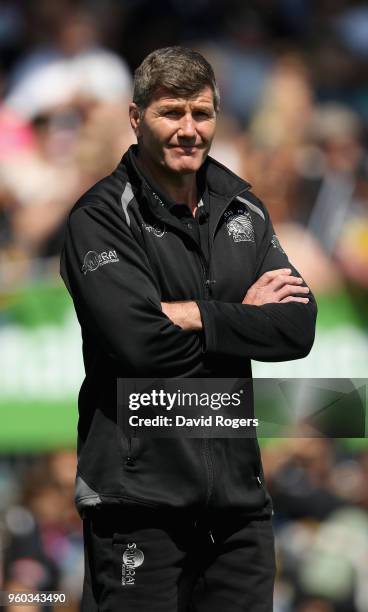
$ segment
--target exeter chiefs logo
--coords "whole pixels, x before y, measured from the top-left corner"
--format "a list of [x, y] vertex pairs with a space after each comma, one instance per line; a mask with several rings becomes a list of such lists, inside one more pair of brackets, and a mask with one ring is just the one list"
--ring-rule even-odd
[[250, 213], [249, 213], [242, 208], [241, 209], [228, 211], [225, 213], [224, 218], [226, 223], [228, 234], [233, 238], [234, 242], [255, 242], [253, 226]]
[[165, 232], [165, 225], [156, 223], [152, 225], [146, 223], [142, 223], [142, 227], [147, 231], [150, 233], [153, 233], [156, 237], [161, 238], [162, 238]]

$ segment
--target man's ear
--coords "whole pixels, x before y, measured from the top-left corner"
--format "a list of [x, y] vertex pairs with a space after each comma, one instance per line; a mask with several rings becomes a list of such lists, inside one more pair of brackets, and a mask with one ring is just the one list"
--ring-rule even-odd
[[136, 103], [132, 102], [129, 105], [129, 113], [130, 123], [133, 130], [137, 138], [139, 137], [139, 132], [141, 117], [141, 113]]

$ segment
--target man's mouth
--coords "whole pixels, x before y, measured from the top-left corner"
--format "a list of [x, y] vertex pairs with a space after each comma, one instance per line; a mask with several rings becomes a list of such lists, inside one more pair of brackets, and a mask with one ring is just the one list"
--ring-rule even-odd
[[179, 144], [175, 145], [170, 145], [170, 148], [179, 149], [186, 151], [190, 151], [198, 149], [200, 147], [197, 145], [190, 145]]

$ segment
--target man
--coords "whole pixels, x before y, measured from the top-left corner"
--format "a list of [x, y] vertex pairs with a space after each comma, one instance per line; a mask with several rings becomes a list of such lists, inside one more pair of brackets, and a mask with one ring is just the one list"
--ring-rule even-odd
[[77, 506], [84, 519], [87, 566], [82, 610], [166, 612], [182, 611], [271, 612], [275, 563], [271, 520], [272, 504], [265, 486], [258, 444], [255, 438], [143, 438], [126, 436], [120, 428], [116, 397], [117, 378], [251, 378], [250, 358], [268, 361], [295, 359], [306, 356], [313, 344], [316, 310], [314, 298], [280, 246], [265, 207], [250, 191], [250, 185], [207, 155], [215, 132], [219, 96], [212, 68], [198, 52], [174, 46], [152, 52], [136, 71], [130, 119], [139, 144], [129, 149], [114, 172], [91, 188], [77, 203], [70, 214], [61, 267], [62, 276], [72, 296], [82, 331], [86, 376], [79, 395]]

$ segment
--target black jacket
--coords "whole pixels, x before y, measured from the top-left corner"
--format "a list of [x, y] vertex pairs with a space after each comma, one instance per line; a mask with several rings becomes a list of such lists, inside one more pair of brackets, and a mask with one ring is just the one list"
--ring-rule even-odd
[[[267, 210], [250, 190], [250, 185], [209, 156], [198, 174], [204, 205], [201, 223], [183, 213], [188, 208], [171, 202], [144, 179], [135, 162], [135, 148], [131, 147], [113, 173], [99, 182], [81, 197], [70, 213], [61, 263], [61, 274], [73, 300], [82, 331], [86, 376], [79, 395], [78, 454], [76, 500], [78, 509], [102, 503], [137, 503], [160, 507], [226, 507], [252, 514], [271, 513], [271, 502], [263, 483], [263, 474], [258, 444], [255, 439], [134, 439], [125, 436], [117, 424], [116, 377], [203, 377], [218, 378], [251, 377], [251, 360], [274, 361], [297, 359], [309, 354], [314, 339], [316, 306], [312, 293], [308, 304], [294, 302], [254, 306], [241, 304], [248, 287], [266, 271], [278, 268], [292, 267], [276, 238]], [[160, 301], [195, 300], [199, 306], [203, 324], [203, 333], [181, 330], [162, 313]]]

